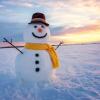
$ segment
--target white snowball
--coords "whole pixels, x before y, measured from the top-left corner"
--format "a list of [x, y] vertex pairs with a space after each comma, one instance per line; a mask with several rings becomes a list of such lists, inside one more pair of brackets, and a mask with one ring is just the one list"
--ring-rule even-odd
[[[28, 50], [24, 49], [22, 50], [24, 54], [19, 54], [16, 59], [16, 71], [17, 77], [25, 81], [32, 82], [44, 81], [48, 81], [48, 78], [49, 80], [52, 72], [52, 64], [50, 58], [50, 57], [47, 51], [43, 50], [42, 51], [40, 50]], [[37, 60], [39, 61], [39, 64], [35, 64], [36, 59]], [[36, 72], [36, 68], [39, 68], [40, 69], [39, 72]], [[39, 57], [37, 57], [34, 55], [39, 54]]]
[[[27, 25], [25, 31], [25, 33], [23, 33], [24, 39], [25, 42], [36, 43], [48, 43], [50, 36], [50, 32], [49, 27], [48, 27], [44, 25], [44, 28], [42, 28], [42, 25], [44, 24], [34, 24], [30, 25]], [[36, 36], [40, 36], [38, 37], [43, 36], [46, 34], [47, 34], [47, 36], [43, 38], [37, 38], [32, 35], [32, 31]], [[38, 32], [38, 28], [41, 28], [42, 30], [42, 32]], [[38, 26], [35, 28], [33, 27]]]

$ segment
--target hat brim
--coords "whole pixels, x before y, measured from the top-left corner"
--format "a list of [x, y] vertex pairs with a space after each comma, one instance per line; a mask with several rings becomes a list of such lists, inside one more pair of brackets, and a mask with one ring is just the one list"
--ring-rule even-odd
[[40, 23], [45, 24], [47, 26], [49, 26], [49, 24], [43, 21], [32, 21], [29, 23], [28, 24]]

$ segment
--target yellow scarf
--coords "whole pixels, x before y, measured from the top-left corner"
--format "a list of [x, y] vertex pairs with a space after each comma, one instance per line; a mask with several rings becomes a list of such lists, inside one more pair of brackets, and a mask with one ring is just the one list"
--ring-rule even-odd
[[54, 47], [48, 44], [44, 44], [36, 43], [26, 43], [24, 47], [28, 49], [35, 50], [47, 50], [50, 56], [52, 62], [53, 68], [58, 68], [59, 66], [59, 61], [55, 50]]

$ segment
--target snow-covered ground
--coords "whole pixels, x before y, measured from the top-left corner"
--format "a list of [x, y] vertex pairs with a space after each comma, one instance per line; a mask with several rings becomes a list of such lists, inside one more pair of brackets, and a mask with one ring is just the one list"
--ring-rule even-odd
[[57, 51], [59, 54], [60, 59], [61, 63], [61, 66], [59, 70], [53, 73], [53, 80], [47, 83], [42, 82], [37, 84], [20, 83], [16, 78], [15, 67], [15, 63], [14, 63], [16, 56], [18, 53], [19, 52], [14, 49], [0, 49], [0, 100], [100, 100], [100, 44], [90, 44], [86, 45], [75, 45], [61, 46]]

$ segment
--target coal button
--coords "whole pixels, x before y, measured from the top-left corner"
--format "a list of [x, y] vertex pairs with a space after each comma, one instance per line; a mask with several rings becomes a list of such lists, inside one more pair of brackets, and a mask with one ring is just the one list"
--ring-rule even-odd
[[35, 64], [39, 64], [39, 61], [37, 60], [36, 59]]
[[39, 57], [39, 54], [37, 53], [34, 55], [37, 57]]
[[40, 68], [36, 68], [35, 71], [38, 72], [40, 71]]

